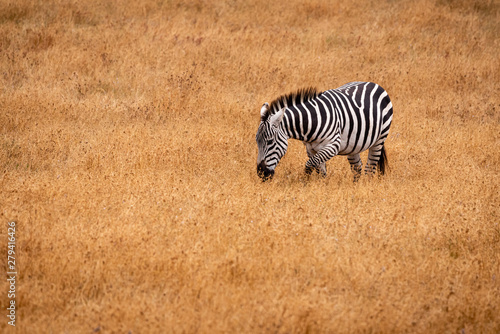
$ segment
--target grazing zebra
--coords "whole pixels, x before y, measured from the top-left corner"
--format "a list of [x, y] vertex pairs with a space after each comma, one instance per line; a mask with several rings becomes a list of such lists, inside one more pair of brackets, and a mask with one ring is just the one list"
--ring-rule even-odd
[[393, 113], [392, 104], [386, 91], [377, 84], [369, 82], [352, 82], [335, 89], [319, 92], [313, 88], [303, 89], [291, 94], [280, 96], [269, 104], [265, 103], [261, 109], [261, 121], [256, 136], [258, 148], [257, 173], [264, 181], [271, 178], [279, 161], [286, 152], [289, 138], [301, 140], [305, 145], [309, 159], [305, 166], [305, 173], [310, 174], [314, 170], [326, 177], [326, 161], [337, 155], [346, 155], [353, 171], [355, 182], [359, 178], [362, 168], [360, 153], [369, 149], [368, 160], [364, 170], [366, 174], [373, 175], [376, 168], [383, 176], [387, 163], [387, 158], [384, 147], [384, 143], [388, 135]]

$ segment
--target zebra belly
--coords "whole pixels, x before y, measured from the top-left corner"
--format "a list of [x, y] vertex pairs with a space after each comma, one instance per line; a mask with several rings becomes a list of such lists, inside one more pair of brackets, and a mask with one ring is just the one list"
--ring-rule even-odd
[[376, 143], [380, 136], [380, 135], [376, 136], [374, 140], [372, 142], [371, 140], [367, 141], [363, 146], [363, 144], [362, 140], [358, 141], [357, 146], [354, 141], [349, 142], [347, 133], [342, 133], [341, 138], [341, 144], [340, 149], [338, 155], [348, 155], [360, 153], [368, 149]]

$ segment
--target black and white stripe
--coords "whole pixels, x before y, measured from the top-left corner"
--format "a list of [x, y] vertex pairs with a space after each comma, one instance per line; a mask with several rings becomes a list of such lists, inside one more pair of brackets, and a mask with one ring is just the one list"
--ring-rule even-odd
[[326, 175], [326, 161], [337, 155], [346, 155], [357, 180], [362, 169], [362, 164], [359, 154], [365, 150], [369, 150], [368, 159], [365, 169], [366, 174], [373, 174], [378, 166], [380, 174], [384, 174], [387, 161], [384, 147], [384, 143], [388, 135], [393, 113], [391, 101], [386, 91], [377, 84], [369, 82], [352, 82], [335, 89], [325, 91], [320, 93], [313, 89], [304, 89], [292, 94], [281, 96], [270, 104], [264, 104], [261, 110], [261, 121], [256, 137], [259, 149], [258, 164], [258, 174], [265, 179], [273, 175], [275, 167], [287, 150], [287, 139], [291, 138], [303, 141], [306, 147], [309, 159], [306, 164], [306, 172], [310, 173], [314, 170]]

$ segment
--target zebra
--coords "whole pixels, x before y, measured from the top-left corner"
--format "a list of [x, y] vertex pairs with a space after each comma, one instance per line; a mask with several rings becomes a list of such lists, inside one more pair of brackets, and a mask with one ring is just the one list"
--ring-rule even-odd
[[272, 178], [278, 163], [287, 151], [288, 139], [297, 139], [304, 142], [309, 160], [305, 163], [305, 174], [310, 175], [314, 170], [323, 176], [327, 175], [326, 162], [337, 155], [346, 155], [353, 173], [355, 183], [359, 178], [363, 168], [360, 153], [369, 149], [368, 159], [365, 169], [365, 174], [374, 175], [376, 168], [382, 176], [388, 165], [387, 157], [384, 145], [388, 135], [393, 113], [392, 103], [386, 91], [380, 86], [371, 82], [350, 82], [338, 88], [320, 92], [314, 88], [305, 88], [279, 97], [270, 103], [264, 103], [260, 111], [261, 118], [256, 137], [258, 147], [257, 174], [264, 181]]

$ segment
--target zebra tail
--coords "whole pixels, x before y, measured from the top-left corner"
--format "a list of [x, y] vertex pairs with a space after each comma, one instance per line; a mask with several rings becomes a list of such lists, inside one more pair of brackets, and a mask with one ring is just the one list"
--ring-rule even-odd
[[386, 168], [388, 168], [388, 162], [387, 155], [385, 150], [385, 146], [386, 145], [382, 146], [381, 155], [378, 164], [377, 168], [380, 174], [380, 175], [384, 175], [386, 171]]

